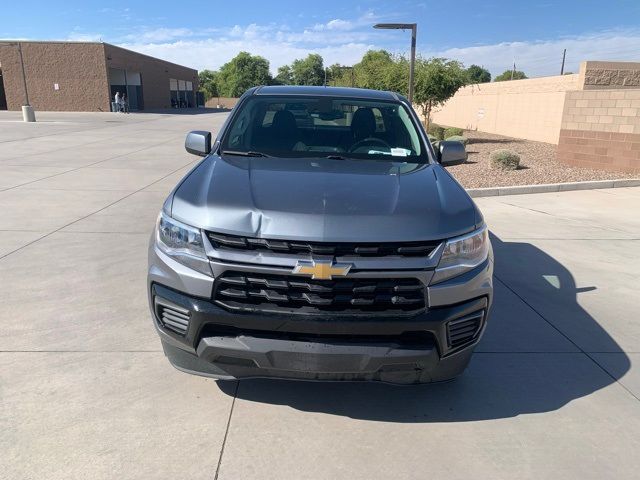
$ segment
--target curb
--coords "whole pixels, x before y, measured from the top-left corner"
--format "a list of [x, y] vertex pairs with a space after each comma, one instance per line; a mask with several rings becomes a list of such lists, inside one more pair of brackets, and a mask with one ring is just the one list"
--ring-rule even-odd
[[618, 180], [589, 181], [549, 184], [528, 185], [501, 187], [477, 188], [467, 189], [467, 193], [474, 198], [497, 196], [514, 195], [540, 193], [598, 189], [631, 187], [640, 186], [640, 179], [622, 179]]

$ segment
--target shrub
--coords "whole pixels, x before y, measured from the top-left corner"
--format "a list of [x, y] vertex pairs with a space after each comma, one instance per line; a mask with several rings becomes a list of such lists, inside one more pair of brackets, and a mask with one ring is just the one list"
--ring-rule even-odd
[[446, 141], [457, 141], [463, 143], [464, 146], [466, 147], [467, 144], [469, 139], [466, 137], [458, 135], [453, 135], [455, 136], [450, 136], [446, 138]]
[[451, 128], [446, 128], [444, 131], [444, 137], [445, 139], [450, 137], [457, 136], [462, 136], [464, 132], [464, 130], [460, 128], [454, 127], [449, 127]]
[[516, 170], [519, 168], [520, 160], [520, 156], [516, 153], [510, 150], [503, 149], [492, 152], [490, 159], [490, 163], [492, 168], [498, 168], [504, 170]]
[[428, 134], [434, 137], [438, 140], [443, 140], [444, 138], [444, 128], [434, 123], [430, 123], [428, 128], [427, 131]]
[[438, 138], [433, 135], [429, 134], [427, 134], [429, 142], [433, 144], [434, 143], [438, 141]]

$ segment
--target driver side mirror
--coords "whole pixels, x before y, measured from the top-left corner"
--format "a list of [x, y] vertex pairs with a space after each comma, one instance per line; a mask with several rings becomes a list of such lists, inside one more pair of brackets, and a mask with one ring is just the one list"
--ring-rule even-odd
[[454, 141], [440, 141], [437, 150], [438, 161], [445, 167], [449, 166], [458, 165], [466, 162], [467, 158], [467, 153], [464, 145], [462, 142]]
[[211, 132], [205, 131], [190, 131], [185, 140], [185, 148], [187, 152], [204, 157], [208, 155], [211, 151], [211, 140], [212, 136]]

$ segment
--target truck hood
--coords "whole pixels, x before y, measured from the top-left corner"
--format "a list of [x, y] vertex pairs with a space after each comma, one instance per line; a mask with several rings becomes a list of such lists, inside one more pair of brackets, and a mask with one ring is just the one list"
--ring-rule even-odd
[[179, 220], [204, 229], [243, 236], [298, 240], [343, 242], [356, 241], [399, 241], [438, 240], [472, 231], [479, 222], [479, 212], [465, 191], [440, 166], [376, 160], [334, 160], [328, 159], [223, 157], [211, 155], [195, 168], [174, 191], [170, 215]]

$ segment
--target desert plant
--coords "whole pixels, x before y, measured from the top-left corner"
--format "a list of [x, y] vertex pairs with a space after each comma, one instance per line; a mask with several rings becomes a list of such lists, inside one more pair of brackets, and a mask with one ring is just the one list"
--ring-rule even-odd
[[516, 170], [519, 168], [520, 160], [520, 156], [516, 153], [510, 150], [503, 149], [492, 152], [490, 159], [490, 163], [492, 168], [498, 168], [504, 170]]
[[436, 138], [436, 140], [443, 140], [444, 138], [444, 133], [445, 129], [439, 125], [435, 124], [436, 123], [432, 123], [428, 125], [427, 133], [430, 135]]
[[454, 127], [449, 127], [444, 130], [444, 138], [446, 139], [450, 137], [457, 136], [462, 136], [464, 132], [464, 130], [460, 128]]
[[446, 141], [457, 141], [463, 143], [464, 146], [466, 146], [468, 142], [468, 138], [460, 135], [454, 135], [445, 138]]

